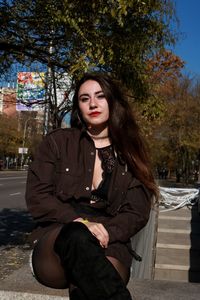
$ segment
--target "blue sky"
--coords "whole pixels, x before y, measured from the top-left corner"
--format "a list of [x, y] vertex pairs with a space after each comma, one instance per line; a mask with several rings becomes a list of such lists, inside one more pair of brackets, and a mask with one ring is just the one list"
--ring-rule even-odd
[[183, 33], [183, 38], [178, 42], [173, 50], [176, 54], [182, 58], [186, 63], [184, 72], [188, 74], [200, 76], [200, 0], [174, 0], [176, 4], [177, 15], [179, 19], [180, 23], [179, 31]]

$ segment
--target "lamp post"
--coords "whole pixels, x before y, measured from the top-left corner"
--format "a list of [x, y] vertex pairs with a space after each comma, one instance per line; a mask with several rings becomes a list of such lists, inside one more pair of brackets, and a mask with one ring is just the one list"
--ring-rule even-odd
[[23, 137], [22, 149], [21, 162], [21, 170], [23, 167], [24, 153], [25, 141], [26, 137], [27, 125], [29, 120], [30, 122], [31, 118], [28, 118], [25, 122], [24, 126]]

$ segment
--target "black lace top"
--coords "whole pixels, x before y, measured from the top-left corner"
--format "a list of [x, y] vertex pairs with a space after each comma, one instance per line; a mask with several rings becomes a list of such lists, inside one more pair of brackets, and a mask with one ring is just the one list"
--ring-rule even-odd
[[105, 205], [107, 201], [107, 197], [109, 186], [110, 181], [115, 162], [115, 157], [114, 150], [112, 145], [101, 148], [97, 148], [99, 157], [102, 162], [102, 170], [103, 168], [102, 180], [97, 189], [96, 189], [91, 192], [92, 196], [91, 194], [90, 204], [100, 207]]
[[110, 145], [102, 148], [97, 148], [99, 157], [102, 162], [102, 168], [104, 172], [103, 174], [104, 176], [104, 173], [111, 173], [114, 167], [115, 160], [115, 156], [113, 147], [114, 146]]

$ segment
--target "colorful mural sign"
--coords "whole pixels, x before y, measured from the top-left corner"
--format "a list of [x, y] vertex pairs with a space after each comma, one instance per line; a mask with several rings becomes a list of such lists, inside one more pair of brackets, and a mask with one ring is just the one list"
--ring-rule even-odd
[[43, 72], [19, 72], [17, 78], [17, 110], [40, 110], [39, 106], [38, 104], [43, 102], [45, 99], [45, 73]]

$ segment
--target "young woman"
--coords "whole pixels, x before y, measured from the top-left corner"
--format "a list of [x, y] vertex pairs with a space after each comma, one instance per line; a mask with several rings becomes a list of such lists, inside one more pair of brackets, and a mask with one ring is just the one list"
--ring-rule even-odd
[[31, 236], [33, 247], [32, 263], [35, 276], [44, 285], [55, 288], [64, 288], [69, 287], [70, 299], [101, 300], [108, 299], [119, 300], [132, 299], [126, 286], [128, 282], [133, 254], [131, 247], [130, 238], [146, 225], [148, 220], [152, 202], [152, 195], [157, 195], [157, 189], [150, 169], [146, 150], [130, 108], [118, 86], [109, 76], [94, 73], [84, 75], [77, 85], [74, 95], [70, 129], [57, 129], [46, 136], [41, 144], [29, 170], [26, 194], [27, 205], [37, 225]]

